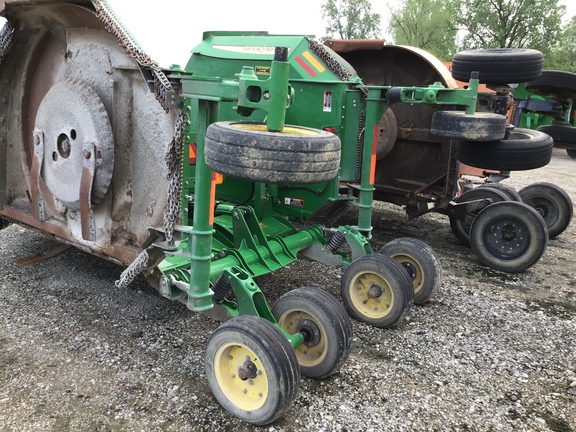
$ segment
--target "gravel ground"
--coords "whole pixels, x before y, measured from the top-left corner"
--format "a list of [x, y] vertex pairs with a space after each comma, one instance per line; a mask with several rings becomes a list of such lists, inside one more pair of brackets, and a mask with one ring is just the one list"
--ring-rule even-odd
[[[482, 267], [470, 250], [460, 245], [450, 231], [447, 217], [430, 214], [409, 222], [401, 208], [379, 202], [374, 213], [375, 236], [372, 243], [376, 249], [395, 237], [412, 236], [428, 242], [437, 252], [445, 272], [440, 292], [426, 305], [415, 307], [396, 328], [381, 330], [353, 321], [355, 336], [352, 354], [339, 373], [322, 382], [303, 378], [300, 394], [292, 408], [274, 424], [261, 428], [249, 426], [227, 414], [213, 398], [206, 381], [203, 358], [205, 343], [218, 323], [187, 310], [184, 305], [162, 298], [139, 277], [124, 291], [113, 286], [122, 268], [73, 248], [50, 260], [20, 268], [13, 262], [18, 258], [51, 250], [58, 244], [38, 233], [13, 225], [0, 232], [0, 431], [138, 431], [253, 430], [276, 431], [576, 431], [576, 229], [573, 223], [558, 239], [551, 241], [542, 260], [523, 274], [507, 274]], [[300, 285], [319, 285], [338, 296], [341, 271], [300, 260], [278, 272], [257, 280], [271, 304], [283, 293]], [[564, 188], [576, 202], [575, 162], [562, 150], [556, 150], [551, 164], [538, 170], [514, 174], [506, 183], [519, 188], [536, 181], [550, 181]]]

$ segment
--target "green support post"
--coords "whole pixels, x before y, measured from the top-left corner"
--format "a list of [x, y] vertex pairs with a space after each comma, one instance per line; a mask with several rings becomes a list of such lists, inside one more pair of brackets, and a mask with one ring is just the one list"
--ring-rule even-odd
[[212, 256], [212, 242], [213, 228], [211, 222], [211, 195], [212, 171], [204, 162], [204, 148], [205, 132], [208, 126], [212, 121], [217, 111], [217, 102], [199, 99], [198, 119], [197, 160], [201, 162], [196, 164], [195, 181], [193, 225], [191, 229], [188, 245], [190, 256], [190, 284], [189, 299], [192, 310], [199, 311], [212, 309], [212, 293], [209, 287], [210, 279], [210, 271]]
[[359, 212], [358, 221], [358, 231], [362, 233], [367, 239], [371, 239], [372, 226], [371, 222], [372, 218], [374, 183], [374, 178], [376, 162], [376, 153], [378, 134], [377, 130], [382, 113], [385, 111], [385, 98], [381, 96], [385, 88], [381, 87], [367, 87], [366, 108], [366, 115], [365, 124], [371, 124], [376, 125], [372, 128], [366, 128], [364, 135], [362, 155], [362, 165], [358, 201]]

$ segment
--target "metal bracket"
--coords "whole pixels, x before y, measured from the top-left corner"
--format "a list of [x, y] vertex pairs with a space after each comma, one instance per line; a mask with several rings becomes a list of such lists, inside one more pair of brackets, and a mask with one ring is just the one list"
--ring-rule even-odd
[[450, 201], [448, 208], [448, 215], [454, 218], [471, 224], [477, 212], [484, 208], [493, 203], [493, 200], [490, 198], [483, 198], [485, 199], [480, 199], [469, 201], [459, 203], [454, 201]]
[[91, 143], [83, 145], [83, 166], [80, 186], [79, 197], [82, 237], [84, 240], [95, 241], [95, 232], [94, 219], [91, 207], [91, 194], [95, 171], [96, 149], [95, 145]]
[[44, 156], [44, 134], [42, 130], [36, 129], [33, 133], [34, 152], [30, 172], [30, 181], [32, 208], [32, 213], [35, 219], [42, 221], [46, 219], [44, 200], [40, 187], [41, 172]]

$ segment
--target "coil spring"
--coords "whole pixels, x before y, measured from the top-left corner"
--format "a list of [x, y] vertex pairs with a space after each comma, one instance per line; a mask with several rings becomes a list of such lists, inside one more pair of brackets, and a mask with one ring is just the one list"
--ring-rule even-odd
[[331, 238], [328, 242], [325, 249], [332, 253], [338, 250], [341, 245], [345, 242], [345, 238], [344, 234], [340, 231], [337, 231]]
[[213, 300], [218, 303], [223, 301], [228, 293], [231, 289], [231, 285], [228, 279], [221, 275], [214, 284], [212, 288], [214, 293]]

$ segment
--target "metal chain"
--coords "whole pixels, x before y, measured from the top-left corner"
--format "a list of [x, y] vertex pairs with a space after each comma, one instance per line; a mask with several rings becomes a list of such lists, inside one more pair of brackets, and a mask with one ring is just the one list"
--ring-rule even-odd
[[349, 81], [352, 74], [345, 66], [326, 49], [324, 45], [321, 44], [316, 41], [311, 39], [309, 42], [309, 46], [310, 50], [314, 53], [327, 65], [330, 70], [334, 73], [343, 81]]
[[0, 30], [0, 64], [8, 52], [12, 46], [13, 34], [13, 28], [8, 20]]
[[[106, 29], [116, 37], [120, 45], [127, 55], [144, 67], [150, 69], [154, 82], [154, 93], [156, 98], [167, 113], [171, 107], [167, 100], [167, 93], [174, 90], [166, 75], [159, 66], [139, 45], [111, 10], [106, 0], [94, 0], [98, 17], [104, 24]], [[167, 201], [164, 213], [164, 225], [167, 241], [171, 242], [173, 238], [174, 226], [179, 216], [181, 203], [181, 183], [183, 163], [182, 154], [185, 116], [184, 111], [180, 110], [176, 121], [174, 135], [166, 151], [165, 158], [168, 170], [167, 177], [169, 183]], [[148, 252], [144, 249], [137, 258], [125, 269], [120, 278], [115, 284], [119, 287], [125, 287], [146, 267], [148, 260]]]
[[169, 109], [166, 96], [167, 92], [173, 89], [169, 80], [159, 66], [139, 45], [114, 14], [105, 0], [95, 0], [95, 6], [98, 17], [104, 24], [107, 30], [116, 37], [120, 45], [129, 57], [135, 60], [141, 65], [150, 69], [154, 78], [154, 90], [155, 96], [167, 113]]
[[168, 169], [167, 178], [169, 182], [166, 206], [164, 212], [164, 224], [166, 239], [169, 244], [173, 241], [174, 226], [176, 221], [180, 213], [181, 201], [182, 178], [183, 160], [182, 155], [184, 136], [184, 125], [186, 117], [184, 111], [180, 110], [179, 114], [176, 121], [174, 136], [167, 149], [165, 155], [165, 159]]
[[145, 248], [138, 256], [121, 274], [119, 280], [115, 281], [115, 286], [119, 288], [126, 288], [134, 279], [138, 274], [142, 272], [146, 266], [149, 258], [148, 252]]

